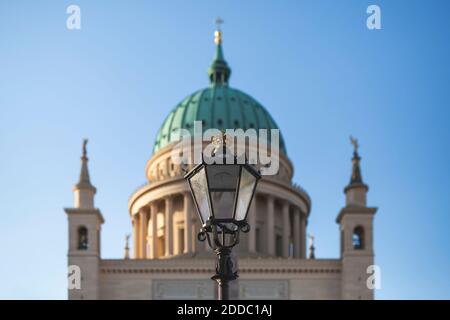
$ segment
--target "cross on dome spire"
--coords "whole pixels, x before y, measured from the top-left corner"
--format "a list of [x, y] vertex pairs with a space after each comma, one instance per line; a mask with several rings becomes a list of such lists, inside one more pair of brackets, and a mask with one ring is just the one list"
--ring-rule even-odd
[[216, 45], [220, 45], [222, 42], [222, 38], [221, 25], [225, 22], [219, 17], [218, 17], [215, 22], [216, 22], [216, 30], [214, 34], [215, 36], [214, 41]]
[[220, 27], [224, 22], [224, 20], [219, 17], [217, 17], [215, 23], [216, 21], [217, 30], [220, 31]]

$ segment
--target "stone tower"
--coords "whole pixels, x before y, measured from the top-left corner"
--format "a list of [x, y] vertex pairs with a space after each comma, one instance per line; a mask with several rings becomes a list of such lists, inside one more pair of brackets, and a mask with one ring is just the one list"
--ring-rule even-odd
[[361, 159], [358, 153], [358, 145], [356, 140], [352, 138], [352, 142], [354, 145], [354, 151], [352, 161], [352, 173], [349, 185], [345, 187], [344, 192], [346, 196], [346, 206], [342, 208], [336, 220], [340, 227], [342, 270], [342, 283], [341, 287], [342, 299], [374, 299], [373, 290], [368, 288], [367, 283], [368, 275], [367, 268], [374, 264], [373, 235], [373, 219], [377, 208], [367, 206], [367, 198], [368, 186], [363, 182], [361, 173], [360, 164]]
[[69, 289], [69, 299], [97, 299], [99, 295], [98, 291], [99, 285], [98, 281], [100, 253], [100, 233], [101, 225], [104, 221], [101, 212], [94, 207], [94, 197], [97, 189], [91, 184], [88, 169], [88, 161], [86, 149], [87, 140], [84, 140], [83, 147], [83, 153], [81, 159], [81, 169], [79, 181], [73, 188], [74, 196], [74, 208], [64, 208], [68, 217], [69, 235], [68, 262], [69, 266], [77, 266], [80, 271], [81, 289]]

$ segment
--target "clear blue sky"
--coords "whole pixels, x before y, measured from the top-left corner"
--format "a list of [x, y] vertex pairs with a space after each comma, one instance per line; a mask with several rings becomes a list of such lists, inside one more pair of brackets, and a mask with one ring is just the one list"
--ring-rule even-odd
[[[376, 262], [382, 268], [382, 290], [376, 292], [377, 298], [450, 298], [450, 196], [449, 59], [450, 1], [297, 1], [210, 1], [25, 1], [0, 1], [0, 200], [0, 298], [66, 298], [67, 221], [63, 208], [73, 204], [72, 187], [78, 176], [82, 137], [89, 137], [90, 175], [99, 192], [95, 200], [106, 220], [102, 230], [102, 257], [122, 258], [125, 233], [131, 232], [126, 200], [136, 187], [145, 182], [144, 166], [151, 154], [156, 131], [171, 108], [187, 95], [208, 85], [206, 70], [213, 56], [213, 21], [219, 14], [224, 20], [224, 53], [233, 71], [230, 84], [250, 94], [267, 107], [283, 131], [289, 155], [295, 166], [295, 180], [309, 192], [313, 202], [308, 231], [315, 234], [318, 258], [339, 257], [338, 227], [334, 220], [344, 203], [343, 187], [349, 182], [351, 150], [348, 138], [351, 133], [360, 139], [363, 179], [370, 185], [369, 205], [380, 207], [375, 219]], [[382, 31], [369, 31], [366, 27], [366, 9], [369, 4], [379, 4], [382, 11]], [[77, 3], [81, 8], [82, 30], [66, 30], [66, 6]]]

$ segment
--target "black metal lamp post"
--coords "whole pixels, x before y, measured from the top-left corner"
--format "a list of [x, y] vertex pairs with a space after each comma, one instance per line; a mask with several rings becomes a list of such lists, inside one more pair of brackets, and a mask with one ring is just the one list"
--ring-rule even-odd
[[216, 265], [216, 274], [211, 278], [218, 283], [219, 291], [218, 300], [229, 300], [229, 281], [235, 280], [238, 276], [234, 270], [231, 255], [232, 248], [238, 244], [240, 231], [247, 232], [251, 229], [246, 220], [248, 212], [260, 175], [256, 169], [249, 165], [247, 161], [239, 161], [229, 153], [226, 147], [226, 137], [224, 133], [219, 139], [215, 139], [216, 147], [214, 151], [214, 162], [204, 160], [184, 176], [191, 190], [195, 205], [203, 226], [197, 236], [200, 241], [207, 240], [210, 247], [214, 250], [218, 257]]

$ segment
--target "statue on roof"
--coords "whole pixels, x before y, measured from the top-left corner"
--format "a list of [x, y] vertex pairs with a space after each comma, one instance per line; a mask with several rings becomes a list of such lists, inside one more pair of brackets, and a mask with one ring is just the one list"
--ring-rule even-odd
[[83, 157], [86, 157], [87, 155], [87, 147], [88, 139], [83, 139]]
[[350, 136], [350, 142], [353, 146], [354, 148], [354, 152], [357, 153], [359, 147], [358, 140], [352, 136]]

